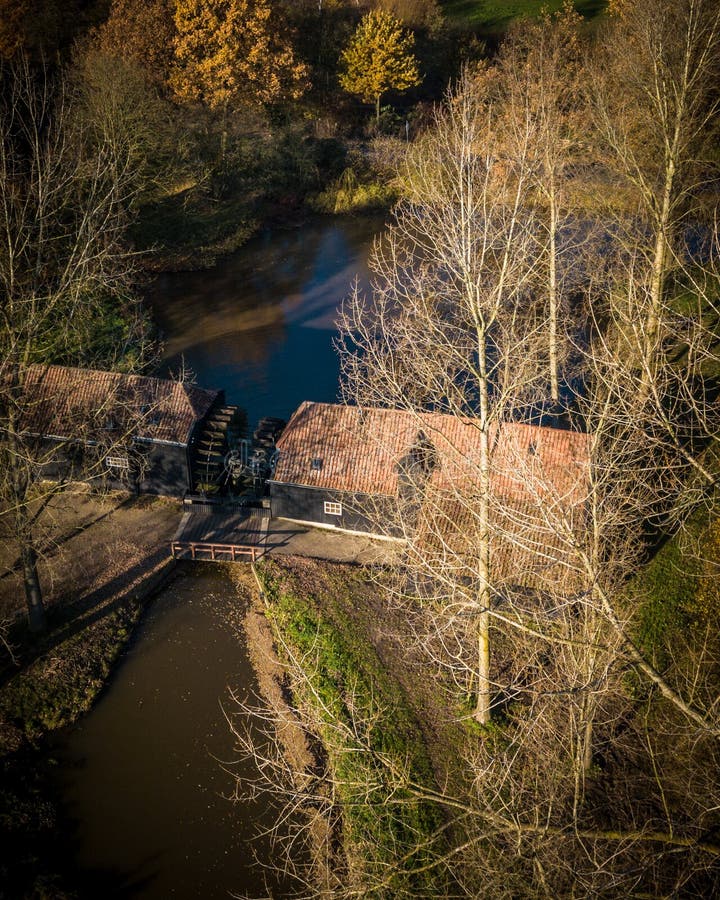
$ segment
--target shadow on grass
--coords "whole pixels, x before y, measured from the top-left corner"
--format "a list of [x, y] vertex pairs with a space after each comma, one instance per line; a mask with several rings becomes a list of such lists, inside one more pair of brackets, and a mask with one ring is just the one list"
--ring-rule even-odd
[[154, 573], [163, 561], [168, 558], [167, 549], [161, 546], [153, 553], [72, 604], [59, 604], [48, 609], [48, 631], [40, 636], [31, 633], [24, 621], [11, 628], [9, 639], [19, 663], [15, 664], [8, 657], [0, 668], [0, 688], [12, 678], [27, 669], [40, 658], [95, 624], [111, 615], [128, 603], [130, 599], [137, 596], [143, 583], [140, 577], [147, 572]]

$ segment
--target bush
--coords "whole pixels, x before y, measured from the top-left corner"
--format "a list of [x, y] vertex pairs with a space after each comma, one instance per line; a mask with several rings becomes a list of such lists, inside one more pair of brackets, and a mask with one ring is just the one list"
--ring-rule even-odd
[[352, 168], [347, 168], [337, 180], [327, 189], [311, 199], [310, 205], [319, 212], [334, 214], [347, 213], [389, 208], [398, 197], [393, 186], [378, 180], [368, 181], [360, 181]]

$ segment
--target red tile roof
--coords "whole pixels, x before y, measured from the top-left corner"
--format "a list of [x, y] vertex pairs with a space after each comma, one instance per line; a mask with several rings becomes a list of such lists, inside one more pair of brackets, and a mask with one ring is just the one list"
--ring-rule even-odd
[[103, 431], [123, 432], [130, 438], [187, 444], [193, 424], [206, 415], [219, 395], [218, 391], [208, 391], [189, 384], [151, 377], [68, 367], [36, 365], [29, 368], [24, 388], [22, 429], [27, 432], [55, 438], [92, 440]]
[[[402, 473], [413, 447], [433, 445], [434, 469], [421, 490], [422, 502], [417, 505], [420, 494], [409, 491], [408, 517], [400, 528], [427, 560], [437, 556], [439, 566], [452, 565], [465, 572], [477, 557], [477, 542], [482, 523], [478, 520], [480, 439], [477, 420], [446, 415], [374, 408], [368, 409], [306, 402], [295, 412], [278, 442], [279, 456], [274, 481], [351, 493], [348, 507], [377, 516], [372, 499], [366, 500], [356, 495], [399, 497]], [[581, 433], [517, 423], [504, 423], [493, 428], [490, 443], [490, 537], [494, 579], [544, 589], [557, 584], [567, 593], [583, 583], [571, 558], [572, 536], [584, 527], [589, 436]], [[397, 534], [392, 516], [384, 506], [376, 523], [381, 533]]]
[[[422, 431], [436, 450], [437, 462], [430, 481], [439, 491], [469, 479], [475, 482], [480, 449], [478, 420], [435, 413], [413, 413], [401, 410], [371, 408], [304, 402], [292, 416], [277, 445], [280, 455], [274, 477], [275, 481], [333, 490], [392, 496], [397, 496], [399, 468]], [[491, 437], [492, 480], [493, 492], [498, 496], [522, 501], [527, 498], [529, 479], [533, 472], [542, 472], [542, 478], [533, 479], [535, 491], [544, 489], [569, 500], [576, 499], [584, 476], [588, 436], [577, 432], [515, 423], [505, 423]], [[313, 467], [313, 460], [321, 460], [320, 467]]]

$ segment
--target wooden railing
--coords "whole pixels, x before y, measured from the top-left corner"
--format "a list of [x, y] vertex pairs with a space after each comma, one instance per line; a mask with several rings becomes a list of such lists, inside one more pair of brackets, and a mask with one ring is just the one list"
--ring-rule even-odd
[[174, 558], [186, 558], [189, 550], [191, 560], [207, 560], [207, 556], [199, 556], [200, 553], [210, 554], [210, 561], [239, 561], [243, 561], [248, 555], [254, 563], [262, 553], [262, 548], [257, 546], [217, 544], [201, 542], [192, 542], [172, 541], [171, 546], [171, 553]]

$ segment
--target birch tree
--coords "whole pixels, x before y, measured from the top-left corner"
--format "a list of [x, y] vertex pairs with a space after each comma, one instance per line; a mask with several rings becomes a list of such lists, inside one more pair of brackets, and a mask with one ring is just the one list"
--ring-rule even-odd
[[499, 77], [505, 124], [510, 142], [516, 139], [523, 145], [527, 140], [527, 129], [533, 130], [528, 160], [531, 181], [537, 194], [538, 218], [542, 228], [542, 256], [545, 262], [537, 292], [547, 303], [549, 392], [551, 401], [557, 407], [560, 401], [561, 371], [568, 347], [560, 326], [567, 319], [568, 275], [573, 266], [570, 258], [579, 256], [579, 250], [570, 239], [569, 234], [577, 224], [578, 210], [573, 210], [569, 187], [571, 166], [580, 160], [584, 115], [581, 89], [583, 46], [580, 35], [581, 18], [567, 2], [561, 12], [553, 16], [546, 12], [539, 19], [519, 23], [512, 29], [499, 54]]
[[[464, 86], [472, 99], [455, 94], [448, 103], [420, 160], [409, 163], [406, 194], [387, 242], [375, 249], [372, 300], [355, 299], [343, 318], [343, 334], [360, 350], [344, 359], [348, 395], [358, 405], [387, 405], [407, 410], [443, 409], [459, 417], [476, 416], [480, 454], [472, 460], [474, 492], [457, 480], [450, 508], [426, 490], [420, 519], [415, 506], [407, 518], [405, 565], [398, 568], [391, 594], [419, 605], [423, 644], [461, 690], [478, 685], [474, 716], [485, 723], [492, 705], [504, 707], [499, 740], [485, 734], [468, 747], [467, 765], [474, 781], [467, 793], [445, 798], [470, 836], [458, 851], [459, 875], [469, 896], [557, 896], [637, 889], [665, 893], [678, 884], [711, 883], [719, 848], [704, 842], [701, 822], [714, 822], [719, 789], [716, 774], [720, 728], [712, 687], [717, 648], [700, 642], [682, 664], [665, 669], [637, 636], [652, 529], [672, 530], [700, 499], [710, 503], [715, 484], [713, 391], [706, 376], [716, 370], [717, 273], [699, 262], [684, 267], [688, 289], [663, 299], [664, 322], [675, 326], [675, 339], [655, 349], [650, 387], [643, 391], [644, 318], [652, 290], [652, 270], [642, 264], [644, 248], [622, 241], [619, 251], [585, 269], [586, 325], [575, 345], [584, 377], [569, 419], [586, 440], [584, 477], [571, 490], [549, 474], [542, 452], [500, 454], [500, 440], [543, 398], [547, 382], [541, 348], [547, 337], [547, 321], [532, 314], [538, 254], [532, 139], [512, 143], [526, 151], [513, 156], [484, 118], [466, 117], [467, 109], [487, 111], [474, 86]], [[492, 489], [498, 477], [523, 486], [520, 507]], [[606, 792], [596, 767], [608, 767], [622, 789], [616, 797]], [[672, 767], [670, 731], [684, 748], [696, 740], [700, 756], [683, 752]], [[499, 557], [505, 544], [516, 561], [514, 577], [504, 578]], [[622, 774], [626, 759], [643, 771], [637, 780]], [[632, 740], [623, 738], [621, 723], [632, 722]], [[627, 684], [629, 670], [639, 679], [634, 694]], [[662, 864], [650, 863], [654, 848], [662, 848]], [[696, 781], [704, 784], [703, 796], [693, 795]]]
[[631, 201], [624, 222], [631, 241], [639, 254], [634, 263], [648, 269], [644, 308], [635, 308], [635, 316], [642, 316], [643, 358], [650, 367], [657, 349], [667, 335], [663, 325], [662, 309], [670, 276], [686, 256], [688, 232], [701, 207], [717, 135], [719, 103], [716, 87], [720, 71], [720, 7], [712, 0], [649, 0], [636, 2], [617, 0], [610, 4], [610, 25], [604, 38], [593, 75], [595, 114], [599, 135], [610, 155], [602, 154], [624, 183], [632, 188]]

